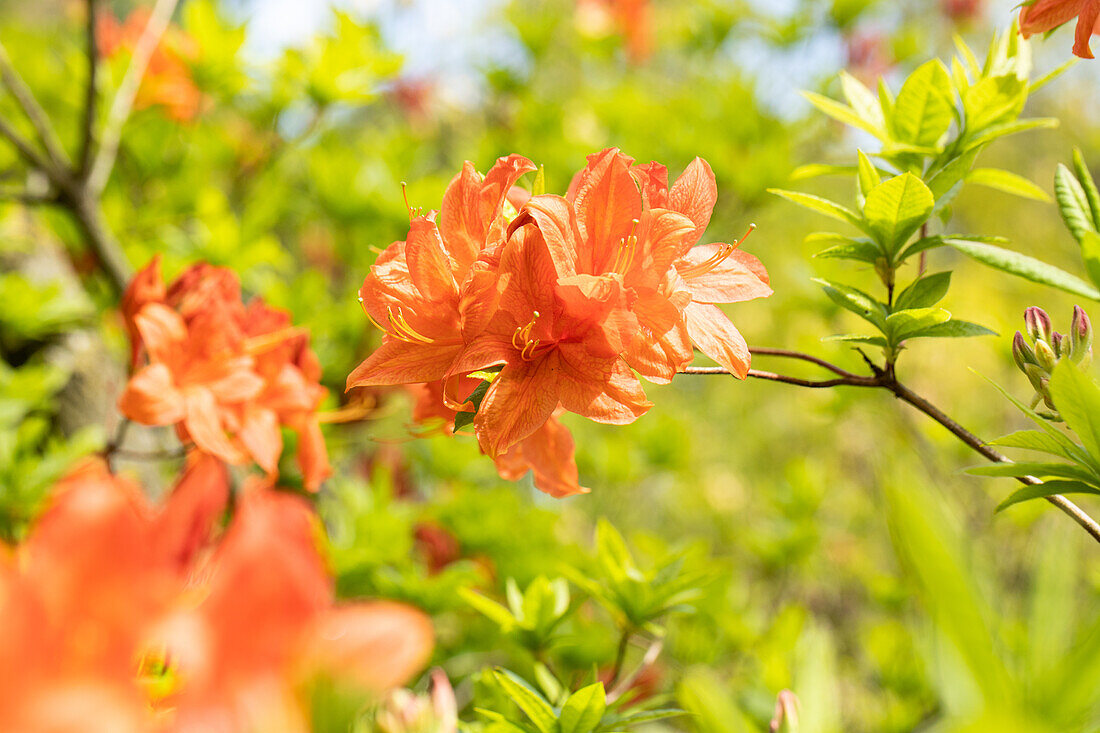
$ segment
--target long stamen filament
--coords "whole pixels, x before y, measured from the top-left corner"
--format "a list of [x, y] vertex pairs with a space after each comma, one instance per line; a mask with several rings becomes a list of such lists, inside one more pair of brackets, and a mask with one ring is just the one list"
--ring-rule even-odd
[[723, 262], [741, 245], [756, 228], [756, 224], [751, 224], [746, 232], [736, 243], [722, 245], [711, 257], [680, 272], [681, 276], [691, 276], [704, 274], [713, 270]]
[[410, 343], [414, 343], [431, 344], [433, 340], [421, 334], [412, 327], [405, 318], [400, 308], [387, 307], [387, 313], [388, 319], [393, 328], [389, 333], [400, 340]]
[[534, 352], [540, 344], [540, 339], [536, 339], [530, 340], [525, 343], [521, 352], [521, 358], [525, 361], [531, 361], [534, 357]]
[[418, 216], [423, 215], [423, 207], [415, 207], [410, 206], [407, 194], [407, 183], [402, 180], [401, 185], [403, 199], [409, 216], [410, 221], [411, 221]]

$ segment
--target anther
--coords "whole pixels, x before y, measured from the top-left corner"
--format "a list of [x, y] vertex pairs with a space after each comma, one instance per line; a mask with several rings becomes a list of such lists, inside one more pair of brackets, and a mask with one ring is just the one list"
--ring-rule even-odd
[[748, 229], [744, 235], [734, 244], [724, 244], [708, 259], [682, 271], [681, 275], [691, 276], [704, 274], [713, 270], [728, 258], [748, 237], [756, 228], [756, 224], [750, 224]]
[[410, 343], [421, 343], [425, 344], [432, 343], [432, 339], [424, 336], [415, 330], [407, 321], [403, 315], [400, 308], [395, 309], [388, 306], [387, 311], [388, 320], [393, 328], [389, 333], [400, 340]]

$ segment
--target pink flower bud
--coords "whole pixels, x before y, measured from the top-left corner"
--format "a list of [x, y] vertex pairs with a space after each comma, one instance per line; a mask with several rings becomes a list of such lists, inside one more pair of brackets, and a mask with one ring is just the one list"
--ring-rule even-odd
[[1070, 353], [1075, 362], [1079, 363], [1085, 358], [1086, 354], [1091, 355], [1093, 336], [1089, 317], [1081, 307], [1074, 305], [1070, 337], [1071, 341], [1071, 349]]
[[1024, 337], [1022, 333], [1017, 331], [1013, 339], [1012, 346], [1012, 351], [1013, 357], [1017, 365], [1020, 370], [1026, 370], [1027, 365], [1036, 363], [1035, 353]]
[[777, 697], [774, 715], [769, 725], [769, 733], [796, 733], [799, 728], [799, 716], [800, 704], [796, 695], [791, 690], [781, 690]]
[[1024, 317], [1027, 333], [1031, 340], [1036, 341], [1050, 341], [1053, 329], [1051, 320], [1048, 314], [1042, 309], [1038, 307], [1033, 306], [1026, 309]]

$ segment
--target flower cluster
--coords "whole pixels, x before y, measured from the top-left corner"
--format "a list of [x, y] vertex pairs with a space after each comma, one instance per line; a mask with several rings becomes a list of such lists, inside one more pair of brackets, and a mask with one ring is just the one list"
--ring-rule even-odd
[[528, 159], [514, 155], [500, 159], [483, 179], [469, 162], [447, 188], [440, 211], [412, 218], [408, 239], [393, 244], [379, 256], [359, 292], [366, 314], [384, 333], [382, 345], [349, 376], [348, 386], [422, 384], [417, 414], [470, 419], [482, 450], [496, 460], [501, 476], [514, 479], [533, 469], [536, 486], [558, 497], [579, 492], [572, 437], [557, 418], [565, 410], [609, 425], [630, 423], [650, 408], [638, 376], [664, 384], [693, 360], [693, 345], [740, 378], [749, 372], [749, 347], [718, 305], [771, 295], [767, 273], [759, 261], [733, 244], [697, 244], [709, 222], [718, 192], [710, 165], [697, 158], [670, 187], [666, 168], [656, 162], [639, 165], [615, 148], [589, 156], [588, 165], [575, 175], [566, 195], [530, 195], [514, 186], [521, 175], [536, 168]]
[[305, 500], [252, 482], [238, 496], [234, 518], [223, 531], [217, 530], [230, 494], [225, 466], [211, 456], [194, 453], [183, 476], [163, 506], [152, 506], [137, 485], [109, 474], [101, 463], [87, 463], [59, 484], [50, 505], [26, 541], [0, 558], [0, 730], [36, 732], [67, 730], [176, 731], [309, 730], [304, 690], [319, 675], [350, 684], [375, 697], [406, 680], [426, 663], [434, 640], [429, 619], [417, 610], [389, 602], [334, 604], [332, 584], [319, 549], [317, 519]]
[[[193, 38], [178, 28], [170, 27], [153, 53], [135, 99], [135, 108], [142, 109], [156, 106], [162, 108], [169, 117], [181, 123], [195, 119], [202, 105], [203, 97], [193, 80], [189, 65], [198, 56], [198, 48]], [[97, 19], [97, 33], [102, 57], [109, 59], [121, 53], [132, 53], [147, 26], [151, 14], [148, 8], [139, 8], [132, 12], [122, 24], [109, 12], [101, 13]]]
[[306, 488], [314, 491], [331, 472], [316, 410], [327, 392], [319, 383], [321, 371], [305, 330], [293, 327], [288, 314], [270, 308], [258, 299], [243, 304], [238, 279], [232, 271], [203, 264], [192, 266], [167, 288], [162, 278], [158, 259], [154, 260], [133, 279], [123, 298], [122, 311], [132, 345], [132, 365], [135, 370], [120, 399], [119, 408], [125, 417], [146, 425], [175, 425], [181, 440], [234, 465], [254, 461], [270, 476], [276, 475], [283, 447], [282, 426], [298, 433], [298, 459]]
[[1082, 308], [1074, 306], [1069, 335], [1054, 332], [1051, 318], [1042, 308], [1032, 306], [1025, 310], [1025, 327], [1027, 338], [1019, 330], [1015, 334], [1012, 345], [1013, 357], [1019, 369], [1027, 376], [1035, 391], [1034, 406], [1041, 401], [1051, 410], [1056, 410], [1049, 389], [1049, 383], [1056, 364], [1065, 357], [1083, 369], [1087, 369], [1092, 360], [1093, 333], [1090, 319]]

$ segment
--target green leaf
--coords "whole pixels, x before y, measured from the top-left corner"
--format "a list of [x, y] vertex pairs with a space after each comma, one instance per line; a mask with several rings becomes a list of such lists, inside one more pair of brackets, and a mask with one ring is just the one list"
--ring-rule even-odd
[[950, 319], [950, 313], [944, 309], [936, 308], [916, 308], [894, 312], [886, 318], [886, 332], [891, 343], [898, 343], [910, 337], [910, 335], [924, 331], [931, 327], [945, 323]]
[[863, 291], [841, 284], [822, 279], [814, 279], [818, 284], [822, 285], [828, 297], [842, 307], [858, 315], [873, 324], [881, 330], [885, 330], [888, 311], [886, 305], [882, 303]]
[[808, 101], [825, 114], [843, 123], [863, 130], [879, 139], [883, 139], [885, 135], [883, 130], [875, 127], [872, 123], [864, 119], [851, 108], [827, 97], [813, 92], [803, 91], [802, 94]]
[[599, 731], [610, 731], [619, 729], [626, 726], [632, 726], [685, 715], [686, 711], [674, 708], [658, 708], [650, 710], [646, 710], [624, 716], [614, 718], [598, 728]]
[[988, 244], [950, 238], [943, 242], [976, 260], [996, 269], [1042, 284], [1094, 300], [1100, 300], [1100, 291], [1088, 283], [1058, 268], [1025, 255]]
[[924, 237], [917, 240], [904, 249], [896, 258], [898, 264], [902, 263], [906, 260], [914, 255], [927, 250], [939, 247], [944, 246], [943, 237], [939, 235], [932, 235], [934, 236]]
[[523, 680], [508, 670], [501, 668], [496, 668], [493, 672], [494, 677], [499, 685], [512, 700], [528, 717], [541, 733], [556, 733], [557, 718], [551, 705], [542, 696]]
[[474, 405], [474, 411], [470, 412], [464, 411], [456, 413], [454, 423], [454, 433], [472, 424], [488, 389], [491, 385], [491, 381], [487, 379], [483, 379], [464, 402]]
[[539, 686], [550, 702], [554, 702], [560, 700], [564, 692], [562, 685], [546, 665], [540, 662], [535, 662], [533, 668], [535, 679]]
[[1059, 121], [1054, 118], [1034, 118], [1032, 119], [1020, 120], [993, 125], [980, 134], [969, 140], [964, 149], [968, 150], [985, 145], [994, 140], [1002, 137], [1035, 129], [1052, 129], [1058, 127]]
[[504, 606], [468, 588], [463, 587], [458, 589], [459, 596], [469, 605], [506, 631], [514, 626], [516, 619]]
[[[531, 727], [524, 725], [520, 725], [507, 719], [505, 716], [495, 711], [482, 708], [475, 707], [474, 711], [478, 714], [488, 719], [496, 726], [502, 727], [506, 731], [510, 733], [529, 733]], [[491, 730], [496, 731], [498, 727], [492, 727]]]
[[895, 252], [930, 217], [935, 203], [931, 192], [921, 180], [909, 173], [904, 173], [882, 183], [869, 192], [863, 210], [867, 224], [888, 252]]
[[1051, 454], [1076, 462], [1079, 458], [1072, 452], [1068, 451], [1060, 441], [1043, 432], [1034, 430], [1024, 430], [1011, 433], [989, 442], [991, 446], [1023, 449]]
[[917, 308], [928, 308], [939, 302], [947, 293], [951, 278], [951, 272], [939, 272], [919, 278], [899, 293], [894, 302], [893, 307], [895, 311]]
[[867, 336], [852, 334], [847, 334], [843, 335], [832, 335], [820, 339], [824, 342], [861, 343], [886, 348], [888, 345], [886, 339], [880, 336]]
[[997, 506], [995, 511], [999, 512], [1015, 504], [1038, 498], [1042, 498], [1055, 495], [1076, 494], [1087, 494], [1100, 495], [1100, 491], [1079, 481], [1053, 480], [1037, 484], [1029, 485], [1015, 492]]
[[852, 109], [859, 117], [870, 125], [880, 130], [885, 130], [885, 120], [882, 106], [879, 99], [859, 80], [847, 72], [842, 70], [839, 75], [843, 94]]
[[1087, 196], [1083, 187], [1070, 170], [1064, 164], [1058, 164], [1055, 176], [1055, 194], [1062, 217], [1071, 233], [1077, 241], [1081, 242], [1086, 232], [1096, 232]]
[[800, 192], [777, 189], [767, 189], [769, 193], [777, 195], [794, 203], [865, 230], [865, 225], [861, 217], [849, 209], [839, 204], [817, 196]]
[[1013, 122], [1022, 110], [1027, 96], [1027, 83], [1014, 75], [981, 78], [962, 94], [967, 129], [980, 135], [995, 125]]
[[562, 707], [561, 714], [559, 718], [561, 733], [590, 733], [596, 729], [603, 717], [606, 707], [606, 695], [602, 681], [582, 688], [571, 695]]
[[909, 334], [907, 339], [922, 338], [959, 338], [998, 335], [995, 331], [975, 323], [956, 319], [951, 320], [931, 326], [925, 329]]
[[1079, 148], [1074, 148], [1073, 155], [1073, 161], [1077, 179], [1085, 192], [1091, 213], [1092, 223], [1096, 229], [1100, 231], [1100, 191], [1098, 191], [1094, 180], [1086, 164]]
[[988, 187], [1025, 198], [1046, 202], [1050, 201], [1049, 195], [1038, 186], [1026, 178], [1004, 170], [991, 168], [978, 168], [969, 172], [966, 177], [967, 182], [983, 185]]
[[1069, 360], [1064, 358], [1055, 365], [1050, 382], [1050, 393], [1055, 405], [1067, 426], [1075, 432], [1090, 455], [1095, 459], [1100, 460], [1100, 389], [1091, 378]]
[[973, 475], [996, 477], [1021, 477], [1030, 475], [1039, 478], [1049, 477], [1070, 479], [1096, 485], [1098, 477], [1093, 471], [1074, 464], [1045, 462], [1004, 462], [1002, 463], [984, 465], [968, 468], [966, 472]]
[[1100, 287], [1100, 235], [1091, 231], [1085, 231], [1080, 241], [1082, 257], [1088, 274], [1094, 284]]
[[948, 205], [954, 199], [961, 188], [968, 172], [972, 167], [981, 148], [975, 147], [952, 160], [939, 170], [929, 179], [927, 184], [935, 200], [934, 211], [938, 212]]
[[923, 146], [935, 146], [951, 125], [955, 115], [955, 104], [949, 74], [941, 61], [934, 59], [917, 68], [904, 83], [895, 101], [891, 122], [895, 139], [900, 142]]
[[869, 192], [881, 183], [881, 178], [877, 170], [867, 157], [862, 150], [857, 150], [858, 162], [858, 166], [857, 179], [860, 196], [864, 199]]
[[791, 181], [805, 180], [828, 175], [849, 175], [856, 172], [856, 167], [851, 165], [832, 165], [815, 163], [800, 166], [793, 170], [789, 177]]
[[1050, 423], [995, 382], [983, 376], [997, 391], [1037, 425], [1046, 435], [1060, 444], [1064, 452], [1071, 455], [1076, 463], [1087, 466], [1096, 470], [1100, 470], [1100, 464], [1093, 460], [1087, 451], [1075, 443], [1061, 431], [1054, 427]]
[[1071, 57], [1068, 61], [1031, 83], [1028, 89], [1029, 96], [1039, 89], [1060, 76], [1080, 60], [1075, 57]]
[[850, 238], [846, 241], [820, 251], [813, 255], [815, 258], [830, 259], [846, 259], [866, 262], [872, 264], [883, 258], [883, 254], [876, 243], [866, 239], [855, 240]]

